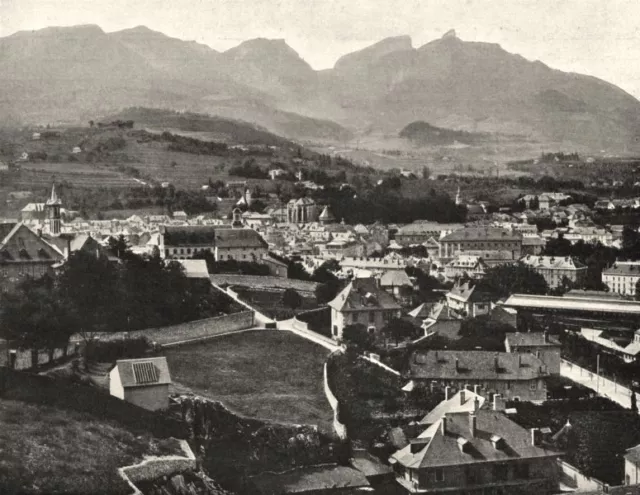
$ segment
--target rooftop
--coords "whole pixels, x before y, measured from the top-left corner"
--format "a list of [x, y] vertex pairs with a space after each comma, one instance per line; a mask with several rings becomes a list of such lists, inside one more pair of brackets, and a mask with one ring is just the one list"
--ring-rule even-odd
[[542, 346], [548, 346], [553, 347], [560, 346], [560, 343], [555, 338], [550, 336], [544, 332], [528, 332], [526, 333], [517, 332], [513, 333], [507, 333], [506, 338], [510, 346], [521, 347], [533, 346], [537, 347]]
[[423, 351], [416, 351], [412, 354], [409, 365], [409, 377], [420, 379], [454, 379], [495, 380], [531, 380], [546, 375], [546, 367], [542, 361], [533, 354], [529, 354], [483, 351], [460, 351], [442, 350], [434, 351], [427, 350]]
[[502, 304], [507, 307], [529, 309], [569, 310], [596, 313], [600, 312], [630, 315], [640, 315], [640, 302], [602, 298], [577, 297], [565, 296], [561, 297], [557, 296], [547, 296], [523, 294], [513, 294]]
[[397, 310], [401, 308], [391, 296], [377, 286], [375, 279], [370, 278], [353, 279], [333, 300], [328, 303], [330, 307], [338, 311], [379, 310]]
[[116, 361], [116, 365], [120, 378], [123, 387], [126, 388], [161, 385], [171, 383], [171, 379], [166, 359], [165, 357], [155, 357], [153, 358], [147, 358], [120, 360]]
[[452, 242], [467, 241], [471, 240], [476, 241], [522, 241], [522, 233], [504, 229], [489, 227], [468, 227], [461, 230], [454, 231], [444, 237], [441, 241], [444, 242]]

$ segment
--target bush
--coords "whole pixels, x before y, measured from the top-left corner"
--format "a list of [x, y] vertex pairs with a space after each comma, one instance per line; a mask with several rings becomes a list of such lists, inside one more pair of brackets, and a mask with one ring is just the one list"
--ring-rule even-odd
[[108, 341], [90, 340], [87, 344], [85, 350], [85, 357], [88, 362], [113, 362], [120, 359], [129, 359], [142, 357], [152, 350], [152, 346], [146, 337], [139, 337], [135, 338], [114, 341]]

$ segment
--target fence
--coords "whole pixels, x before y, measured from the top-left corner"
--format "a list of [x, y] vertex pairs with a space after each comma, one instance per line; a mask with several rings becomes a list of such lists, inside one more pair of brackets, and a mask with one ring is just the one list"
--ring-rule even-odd
[[[327, 362], [325, 362], [324, 367], [324, 388], [325, 394], [330, 405], [332, 407], [334, 419], [333, 420], [333, 424], [334, 430], [340, 439], [345, 440], [347, 439], [347, 431], [345, 425], [339, 421], [339, 402], [331, 390], [329, 385], [327, 367]], [[337, 352], [342, 352], [340, 351], [334, 351]]]

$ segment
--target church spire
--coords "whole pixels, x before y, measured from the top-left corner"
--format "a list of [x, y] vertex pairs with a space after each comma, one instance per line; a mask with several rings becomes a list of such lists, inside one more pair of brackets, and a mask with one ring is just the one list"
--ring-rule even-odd
[[61, 205], [61, 203], [57, 195], [55, 187], [55, 183], [53, 183], [50, 197], [47, 201], [47, 205]]

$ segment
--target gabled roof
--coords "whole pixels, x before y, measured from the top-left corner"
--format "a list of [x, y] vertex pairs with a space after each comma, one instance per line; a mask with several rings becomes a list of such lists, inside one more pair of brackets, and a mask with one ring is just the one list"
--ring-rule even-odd
[[259, 233], [252, 229], [245, 229], [219, 228], [215, 230], [215, 243], [216, 247], [225, 248], [267, 248], [268, 244]]
[[383, 287], [400, 287], [405, 286], [412, 287], [413, 285], [405, 270], [386, 270], [380, 278], [380, 285]]
[[469, 227], [455, 231], [445, 236], [440, 242], [453, 242], [468, 241], [472, 240], [477, 241], [522, 241], [522, 233], [509, 230], [492, 227]]
[[400, 305], [388, 294], [377, 286], [375, 279], [369, 278], [353, 279], [333, 300], [328, 303], [330, 307], [338, 311], [381, 310], [394, 310], [401, 309]]
[[25, 262], [50, 261], [54, 262], [61, 261], [64, 257], [60, 250], [53, 246], [22, 223], [9, 222], [11, 223], [0, 223], [0, 260], [9, 261], [23, 261]]
[[540, 256], [528, 255], [521, 258], [519, 261], [524, 264], [536, 269], [548, 269], [571, 270], [586, 270], [587, 266], [575, 258], [569, 256], [565, 257], [561, 256]]
[[409, 369], [409, 377], [420, 379], [449, 379], [498, 380], [532, 380], [546, 375], [546, 365], [533, 354], [484, 351], [461, 351], [443, 350], [433, 351], [425, 350], [423, 351], [415, 351], [410, 358]]
[[[391, 459], [406, 467], [422, 468], [502, 461], [526, 458], [556, 457], [562, 454], [532, 444], [530, 432], [512, 421], [501, 412], [480, 410], [476, 414], [476, 430], [475, 435], [471, 433], [469, 413], [452, 413], [446, 415], [446, 425], [443, 433], [442, 419], [428, 428], [414, 441], [424, 447], [411, 453], [412, 446], [408, 445], [394, 454]], [[496, 440], [500, 441], [501, 446], [496, 448]]]
[[160, 233], [164, 235], [164, 244], [170, 246], [192, 246], [196, 245], [205, 246], [214, 246], [216, 237], [216, 228], [212, 226], [171, 226], [165, 225], [160, 227]]
[[505, 341], [508, 341], [509, 345], [513, 347], [538, 347], [542, 346], [557, 347], [561, 344], [554, 338], [549, 336], [543, 332], [528, 332], [526, 333], [517, 332], [513, 333], [507, 333]]
[[171, 379], [167, 362], [165, 357], [152, 357], [147, 358], [120, 360], [116, 361], [116, 366], [123, 387], [126, 388], [162, 385], [171, 383]]
[[617, 262], [610, 267], [603, 270], [603, 275], [630, 276], [636, 277], [640, 277], [640, 262]]
[[491, 294], [478, 289], [478, 285], [471, 282], [467, 282], [455, 285], [446, 296], [464, 302], [488, 302], [492, 300]]
[[419, 422], [422, 424], [430, 425], [439, 421], [444, 415], [449, 413], [464, 412], [468, 413], [476, 410], [476, 398], [478, 409], [484, 406], [485, 398], [477, 394], [470, 390], [461, 390], [448, 400], [443, 400]]

